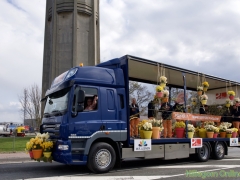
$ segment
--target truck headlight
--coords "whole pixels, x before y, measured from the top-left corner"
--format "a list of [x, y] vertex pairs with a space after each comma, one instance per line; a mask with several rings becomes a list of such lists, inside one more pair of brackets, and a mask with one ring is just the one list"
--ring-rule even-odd
[[58, 145], [58, 149], [61, 150], [68, 150], [69, 148], [69, 146], [67, 145]]

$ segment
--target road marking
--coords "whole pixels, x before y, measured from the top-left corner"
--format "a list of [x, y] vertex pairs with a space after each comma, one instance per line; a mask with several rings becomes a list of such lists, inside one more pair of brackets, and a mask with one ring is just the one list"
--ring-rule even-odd
[[34, 163], [35, 162], [36, 164], [36, 161], [9, 161], [11, 162], [5, 161], [6, 162], [2, 161], [4, 162], [0, 162], [0, 165], [5, 164], [16, 164], [29, 163]]
[[155, 169], [157, 168], [162, 169], [177, 168], [183, 169], [184, 168], [209, 168], [213, 167], [220, 168], [235, 168], [240, 167], [240, 165], [182, 165], [176, 166], [172, 165], [174, 166], [157, 166], [147, 167], [145, 168]]

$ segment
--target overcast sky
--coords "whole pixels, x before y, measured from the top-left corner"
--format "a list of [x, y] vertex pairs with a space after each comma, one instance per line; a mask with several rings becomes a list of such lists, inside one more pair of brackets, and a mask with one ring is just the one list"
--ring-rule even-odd
[[[240, 5], [240, 0], [128, 0], [100, 0], [100, 20], [101, 62], [128, 54], [204, 73], [240, 82], [239, 72], [240, 64], [240, 13], [239, 9]], [[46, 0], [0, 0], [0, 91], [0, 122], [8, 121], [18, 122], [22, 122], [19, 106], [18, 96], [22, 95], [23, 88], [28, 87], [35, 83], [41, 86], [43, 54], [45, 7]]]

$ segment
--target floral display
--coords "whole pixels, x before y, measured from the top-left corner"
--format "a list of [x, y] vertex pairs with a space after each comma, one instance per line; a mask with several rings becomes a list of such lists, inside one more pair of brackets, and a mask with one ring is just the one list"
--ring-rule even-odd
[[219, 132], [226, 132], [227, 128], [227, 126], [223, 124], [222, 123], [219, 127]]
[[209, 132], [214, 132], [215, 126], [209, 124], [205, 126], [205, 129]]
[[162, 120], [150, 119], [149, 121], [152, 125], [152, 127], [160, 127], [162, 129], [163, 128], [162, 124]]
[[218, 127], [214, 127], [214, 133], [219, 133], [219, 128]]
[[232, 134], [233, 130], [231, 129], [227, 129], [226, 132], [228, 134]]
[[238, 129], [236, 128], [231, 128], [232, 132], [238, 132]]
[[156, 88], [156, 92], [162, 92], [163, 91], [163, 87], [161, 86], [157, 86]]
[[197, 91], [203, 91], [203, 87], [201, 86], [197, 86]]
[[181, 121], [180, 122], [176, 122], [175, 124], [175, 128], [185, 128], [186, 126], [185, 122]]
[[202, 84], [204, 88], [208, 88], [209, 87], [209, 83], [206, 81], [205, 80]]
[[231, 96], [235, 96], [235, 92], [233, 91], [228, 91], [227, 94]]
[[205, 121], [204, 124], [204, 126], [209, 125], [214, 125], [215, 124], [214, 121]]
[[203, 100], [208, 100], [208, 96], [205, 94], [204, 94], [200, 96], [200, 99]]
[[188, 124], [187, 126], [188, 132], [195, 132], [195, 128], [192, 124]]
[[165, 76], [161, 76], [160, 79], [160, 83], [162, 83], [166, 84], [167, 82], [167, 78]]
[[143, 130], [146, 131], [152, 131], [152, 123], [148, 122], [145, 122], [142, 127], [143, 127]]
[[163, 90], [163, 97], [169, 97], [169, 91], [167, 90]]

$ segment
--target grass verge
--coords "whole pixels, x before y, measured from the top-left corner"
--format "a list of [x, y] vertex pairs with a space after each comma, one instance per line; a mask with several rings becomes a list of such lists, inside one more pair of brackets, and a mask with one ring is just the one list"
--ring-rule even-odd
[[27, 141], [28, 141], [33, 137], [1, 137], [0, 140], [0, 153], [8, 152], [25, 151], [25, 149]]

